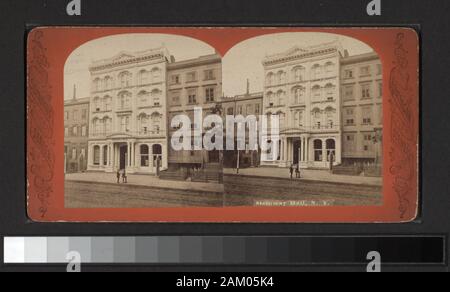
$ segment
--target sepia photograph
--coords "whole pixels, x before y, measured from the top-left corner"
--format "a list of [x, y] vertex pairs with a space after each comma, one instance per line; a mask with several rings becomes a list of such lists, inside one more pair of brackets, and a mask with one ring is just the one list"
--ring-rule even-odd
[[64, 76], [64, 163], [66, 208], [149, 208], [172, 207], [240, 207], [361, 206], [382, 205], [383, 121], [383, 72], [380, 58], [369, 45], [352, 38], [330, 33], [291, 32], [265, 35], [244, 41], [235, 46], [223, 57], [213, 48], [202, 41], [182, 36], [159, 34], [127, 34], [105, 37], [88, 42], [74, 50], [65, 63]]

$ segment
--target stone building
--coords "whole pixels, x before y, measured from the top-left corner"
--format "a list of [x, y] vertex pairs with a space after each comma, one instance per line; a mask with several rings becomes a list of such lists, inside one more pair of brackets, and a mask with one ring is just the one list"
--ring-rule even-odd
[[162, 47], [136, 53], [122, 52], [112, 58], [96, 61], [89, 67], [92, 82], [90, 114], [89, 156], [88, 169], [94, 171], [114, 172], [123, 168], [129, 173], [142, 173], [146, 174], [155, 173], [168, 167], [167, 98], [167, 67], [173, 60], [166, 48]]
[[[255, 116], [258, 123], [263, 109], [263, 92], [250, 94], [248, 89], [246, 94], [233, 97], [224, 97], [221, 103], [223, 118], [225, 123], [226, 116], [237, 116], [241, 115], [245, 117], [253, 115]], [[252, 150], [247, 147], [246, 151], [239, 151], [235, 150], [231, 151], [225, 151], [224, 158], [224, 166], [235, 168], [256, 167], [260, 166], [261, 153], [258, 146], [258, 150]], [[249, 130], [246, 126], [246, 146], [249, 142]], [[237, 139], [235, 142], [235, 149], [237, 149]], [[235, 128], [235, 134], [237, 131], [236, 126]]]
[[280, 121], [280, 139], [272, 143], [278, 143], [279, 153], [262, 152], [262, 165], [271, 166], [288, 167], [293, 164], [299, 164], [301, 168], [330, 168], [331, 164], [336, 165], [351, 163], [355, 160], [376, 162], [379, 151], [374, 144], [381, 148], [382, 126], [382, 84], [381, 63], [376, 53], [354, 56], [349, 56], [348, 52], [342, 48], [338, 41], [305, 48], [295, 47], [279, 54], [266, 57], [263, 61], [265, 76], [263, 110], [268, 119], [273, 115], [278, 116]]
[[[194, 114], [194, 109], [201, 109], [203, 118], [214, 113], [221, 99], [222, 93], [222, 60], [220, 55], [216, 54], [212, 54], [194, 59], [170, 63], [168, 66], [168, 96], [169, 126], [173, 118], [179, 115], [184, 115], [189, 117], [192, 123], [192, 149], [194, 149], [194, 144], [195, 138], [203, 138], [206, 129], [200, 129], [200, 125], [195, 125]], [[165, 178], [176, 178], [185, 179], [191, 176], [195, 181], [196, 177], [195, 170], [203, 169], [209, 169], [209, 172], [218, 172], [220, 167], [220, 151], [193, 150], [191, 151], [186, 150], [176, 151], [170, 147], [169, 152], [169, 170], [162, 176]], [[173, 133], [177, 131], [181, 125], [169, 128], [169, 139], [172, 137]]]
[[342, 156], [345, 164], [351, 164], [357, 162], [376, 162], [378, 165], [382, 160], [382, 140], [383, 118], [383, 98], [382, 69], [381, 61], [376, 53], [369, 53], [352, 57], [348, 56], [342, 59], [341, 64], [342, 104], [342, 115], [343, 135]]
[[90, 98], [83, 98], [77, 99], [74, 93], [74, 98], [70, 100], [66, 100], [64, 103], [64, 137], [65, 173], [83, 172], [87, 170], [88, 149], [89, 127], [89, 106]]

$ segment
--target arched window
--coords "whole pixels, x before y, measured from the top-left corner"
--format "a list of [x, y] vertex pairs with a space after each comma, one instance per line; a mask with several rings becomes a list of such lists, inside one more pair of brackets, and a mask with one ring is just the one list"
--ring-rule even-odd
[[276, 84], [280, 85], [284, 83], [285, 79], [285, 73], [283, 71], [279, 71], [277, 74], [277, 82]]
[[319, 79], [321, 77], [322, 69], [321, 71], [321, 66], [318, 64], [316, 64], [312, 66], [311, 71], [311, 78], [315, 80], [315, 79]]
[[100, 91], [101, 89], [101, 82], [100, 78], [96, 78], [93, 82], [93, 91]]
[[138, 97], [139, 105], [142, 106], [146, 106], [150, 105], [150, 94], [146, 91], [140, 91], [142, 92], [138, 93]]
[[146, 70], [141, 70], [138, 75], [138, 85], [145, 85], [149, 83], [150, 83], [149, 76], [149, 72]]
[[147, 135], [149, 131], [149, 118], [145, 113], [141, 113], [138, 118], [139, 132], [142, 135]]
[[314, 140], [314, 159], [316, 162], [323, 161], [323, 151], [322, 146], [323, 148], [323, 144], [322, 140]]
[[273, 78], [274, 74], [272, 73], [268, 73], [266, 76], [266, 85], [269, 86], [275, 85], [273, 83]]
[[94, 118], [93, 121], [93, 135], [95, 136], [99, 135], [100, 129], [100, 120], [98, 118]]
[[271, 107], [274, 106], [274, 96], [273, 92], [269, 91], [267, 94], [268, 105]]
[[157, 162], [162, 160], [162, 146], [158, 144], [156, 144], [152, 146], [153, 162], [154, 165], [157, 165]]
[[153, 113], [151, 116], [151, 120], [153, 129], [153, 133], [155, 134], [159, 134], [161, 130], [161, 124], [162, 118], [160, 114], [158, 113]]
[[161, 91], [158, 89], [154, 89], [151, 93], [151, 97], [153, 106], [160, 106], [161, 104]]
[[147, 145], [141, 145], [140, 148], [141, 166], [142, 167], [148, 167], [150, 166], [149, 155], [149, 146]]
[[296, 111], [294, 115], [294, 126], [297, 127], [303, 127], [303, 112], [301, 111]]
[[334, 139], [329, 139], [326, 142], [327, 156], [327, 160], [329, 163], [332, 157], [333, 159], [333, 163], [335, 160], [335, 154], [336, 144]]
[[118, 98], [118, 107], [120, 110], [127, 109], [131, 107], [131, 93], [126, 91], [122, 91], [124, 92], [120, 92]]
[[335, 90], [335, 86], [333, 84], [329, 83], [325, 86], [325, 92], [327, 100], [332, 101], [334, 100]]
[[161, 71], [160, 69], [155, 67], [155, 68], [152, 69], [151, 73], [152, 77], [152, 81], [153, 83], [160, 82], [161, 80]]
[[278, 105], [281, 106], [285, 105], [285, 95], [284, 91], [280, 90], [277, 93]]
[[293, 70], [294, 82], [301, 82], [305, 80], [305, 68], [301, 66], [297, 67], [296, 66]]
[[322, 90], [320, 86], [318, 85], [316, 85], [312, 87], [312, 95], [314, 99], [320, 99], [322, 94]]
[[105, 117], [102, 122], [103, 122], [103, 134], [110, 134], [112, 130], [112, 119], [108, 117]]
[[101, 110], [100, 97], [95, 97], [93, 103], [94, 107], [93, 111], [96, 112], [102, 111]]
[[300, 87], [295, 87], [292, 89], [292, 93], [294, 98], [293, 99], [293, 103], [295, 104], [299, 104], [304, 102], [305, 89], [303, 87], [299, 86]]
[[335, 125], [335, 117], [336, 111], [335, 109], [331, 107], [327, 107], [325, 110], [325, 112], [327, 120], [327, 127], [333, 129]]
[[103, 107], [105, 111], [111, 111], [112, 108], [111, 107], [112, 98], [109, 96], [105, 96], [103, 99]]
[[100, 146], [94, 146], [93, 153], [93, 164], [96, 165], [100, 165]]
[[322, 113], [320, 109], [318, 108], [316, 108], [312, 110], [313, 120], [314, 128], [317, 129], [321, 129], [322, 127]]
[[132, 79], [132, 75], [131, 73], [126, 71], [119, 74], [119, 80], [120, 86], [121, 88], [125, 88], [130, 86], [132, 85], [131, 81]]
[[332, 62], [327, 62], [325, 65], [325, 72], [328, 74], [334, 73], [333, 72], [335, 68], [334, 63]]
[[111, 76], [106, 76], [104, 80], [104, 88], [105, 90], [109, 90], [113, 89], [113, 80]]

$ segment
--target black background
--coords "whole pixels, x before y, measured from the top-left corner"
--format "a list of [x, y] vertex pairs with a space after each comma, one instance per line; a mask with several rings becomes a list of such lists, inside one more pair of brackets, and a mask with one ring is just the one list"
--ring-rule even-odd
[[[413, 234], [436, 235], [448, 235], [450, 229], [449, 148], [450, 121], [448, 121], [450, 105], [449, 55], [450, 49], [449, 37], [450, 22], [447, 13], [450, 9], [450, 0], [382, 0], [382, 16], [369, 17], [366, 13], [366, 7], [370, 0], [275, 0], [271, 1], [257, 0], [163, 0], [82, 0], [82, 16], [68, 16], [65, 9], [70, 0], [0, 0], [0, 96], [1, 100], [0, 113], [0, 236], [55, 236], [180, 235], [339, 235], [409, 235]], [[26, 74], [25, 69], [25, 40], [27, 29], [46, 25], [149, 25], [262, 26], [393, 26], [406, 25], [418, 28], [421, 38], [421, 176], [422, 216], [417, 222], [406, 224], [190, 224], [40, 224], [29, 222], [26, 216], [25, 127]], [[326, 267], [316, 266], [240, 267], [133, 266], [88, 266], [83, 270], [132, 271], [239, 271], [313, 271], [317, 270], [364, 271], [365, 267]], [[40, 266], [0, 266], [2, 270], [16, 271], [33, 270], [45, 270], [66, 271], [64, 266], [44, 267]], [[448, 267], [401, 267], [391, 266], [384, 270], [406, 271], [427, 270], [448, 271]], [[3, 240], [0, 240], [0, 247], [3, 251]]]

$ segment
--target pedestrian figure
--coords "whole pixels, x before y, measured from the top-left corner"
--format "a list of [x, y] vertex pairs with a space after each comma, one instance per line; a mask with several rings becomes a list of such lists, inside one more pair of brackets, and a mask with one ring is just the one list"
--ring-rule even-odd
[[122, 177], [123, 183], [127, 183], [127, 179], [126, 170], [124, 170], [126, 169], [122, 170]]
[[117, 183], [120, 184], [120, 180], [121, 174], [119, 169], [118, 169], [116, 174], [117, 176]]
[[296, 178], [301, 178], [301, 176], [299, 164], [297, 164], [296, 169]]
[[290, 167], [290, 178], [293, 179], [293, 175], [294, 169], [292, 164]]

